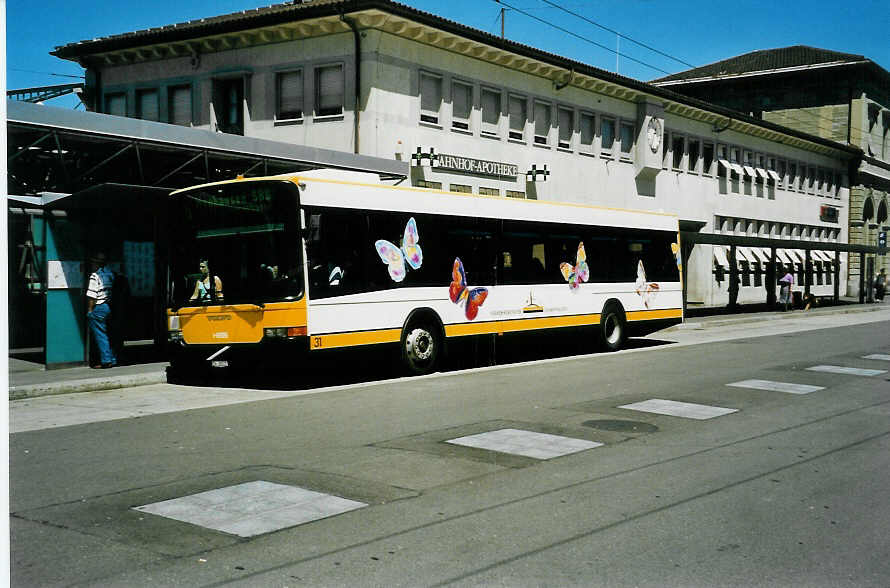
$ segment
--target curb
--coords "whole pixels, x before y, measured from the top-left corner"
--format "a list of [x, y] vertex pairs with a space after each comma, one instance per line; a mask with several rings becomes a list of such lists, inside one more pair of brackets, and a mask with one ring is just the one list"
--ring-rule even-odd
[[868, 312], [874, 312], [884, 310], [883, 306], [871, 306], [867, 307], [818, 309], [807, 311], [798, 310], [791, 312], [756, 313], [756, 315], [732, 318], [698, 321], [688, 321], [664, 330], [668, 332], [675, 330], [701, 330], [713, 327], [759, 322], [767, 320], [784, 320], [817, 316], [844, 314], [854, 314]]
[[160, 372], [155, 372], [103, 378], [93, 378], [69, 381], [13, 386], [9, 388], [9, 400], [15, 400], [52, 395], [111, 390], [129, 387], [140, 386], [167, 382], [166, 372], [163, 368]]

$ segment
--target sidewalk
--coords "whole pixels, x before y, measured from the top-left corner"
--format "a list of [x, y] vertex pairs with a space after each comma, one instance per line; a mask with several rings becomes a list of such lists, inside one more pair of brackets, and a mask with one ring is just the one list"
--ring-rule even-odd
[[[81, 392], [108, 390], [166, 382], [166, 368], [169, 364], [149, 342], [134, 342], [127, 345], [128, 365], [104, 370], [85, 367], [45, 370], [42, 364], [19, 357], [9, 357], [9, 399], [14, 400], [33, 397]], [[752, 305], [741, 308], [739, 312], [729, 313], [722, 309], [691, 309], [687, 314], [686, 322], [660, 332], [667, 333], [678, 330], [698, 330], [745, 323], [791, 319], [878, 311], [890, 308], [890, 304], [860, 304], [853, 299], [843, 299], [838, 305], [814, 308], [809, 311], [798, 310], [786, 312], [769, 311], [762, 305]]]

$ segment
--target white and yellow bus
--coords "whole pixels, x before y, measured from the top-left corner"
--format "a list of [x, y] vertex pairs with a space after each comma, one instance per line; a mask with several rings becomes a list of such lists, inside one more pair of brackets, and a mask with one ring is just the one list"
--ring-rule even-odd
[[167, 326], [173, 368], [256, 360], [256, 356], [311, 362], [313, 351], [392, 344], [410, 373], [427, 373], [438, 369], [448, 344], [469, 336], [520, 334], [543, 330], [582, 329], [612, 350], [620, 348], [629, 334], [645, 334], [682, 321], [682, 294], [678, 258], [678, 221], [675, 215], [446, 192], [385, 184], [376, 175], [334, 170], [320, 170], [297, 174], [226, 181], [180, 190], [171, 194]]

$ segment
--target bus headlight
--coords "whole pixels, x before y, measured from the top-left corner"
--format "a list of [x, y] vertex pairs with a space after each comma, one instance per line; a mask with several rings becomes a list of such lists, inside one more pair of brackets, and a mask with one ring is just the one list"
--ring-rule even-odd
[[172, 315], [168, 317], [168, 342], [173, 343], [183, 343], [183, 337], [180, 322], [180, 317], [177, 315]]

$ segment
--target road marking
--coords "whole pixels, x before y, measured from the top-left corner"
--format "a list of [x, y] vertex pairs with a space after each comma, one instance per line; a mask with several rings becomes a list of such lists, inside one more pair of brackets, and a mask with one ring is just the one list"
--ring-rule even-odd
[[806, 369], [812, 371], [843, 374], [848, 375], [873, 376], [886, 373], [886, 370], [882, 370], [858, 368], [830, 365], [820, 365], [806, 368]]
[[307, 490], [302, 488], [263, 481], [254, 481], [151, 504], [135, 507], [137, 511], [153, 514], [243, 537], [250, 537], [325, 518], [367, 506], [367, 504]]
[[747, 380], [726, 384], [730, 386], [782, 392], [794, 394], [808, 394], [825, 388], [818, 386], [754, 379]]
[[567, 437], [516, 429], [501, 429], [484, 433], [447, 440], [447, 443], [540, 459], [549, 459], [602, 446], [602, 443]]
[[873, 354], [862, 357], [865, 359], [878, 360], [890, 361], [890, 355], [886, 354]]
[[704, 420], [721, 416], [732, 413], [737, 412], [737, 409], [733, 409], [713, 406], [659, 399], [652, 399], [617, 407], [632, 410], [700, 420]]

